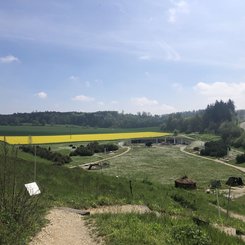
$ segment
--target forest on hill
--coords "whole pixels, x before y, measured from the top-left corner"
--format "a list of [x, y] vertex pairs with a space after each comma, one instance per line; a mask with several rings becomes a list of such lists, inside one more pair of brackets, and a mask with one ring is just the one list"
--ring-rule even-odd
[[[0, 125], [11, 125], [16, 126], [28, 124], [36, 126], [47, 125], [74, 125], [87, 127], [110, 128], [133, 128], [154, 127], [159, 126], [167, 119], [168, 115], [152, 115], [149, 113], [144, 112], [135, 114], [120, 113], [116, 111], [101, 111], [89, 113], [81, 112], [63, 112], [47, 111], [45, 112], [19, 113], [16, 113], [8, 115], [0, 115]], [[195, 112], [182, 112], [183, 117], [187, 117], [191, 116], [195, 114]]]
[[50, 111], [26, 113], [16, 113], [8, 115], [0, 115], [0, 125], [11, 125], [15, 126], [24, 125], [42, 126], [49, 125], [75, 125], [85, 127], [110, 128], [132, 128], [155, 127], [160, 127], [165, 131], [172, 131], [176, 130], [187, 133], [194, 132], [207, 132], [218, 133], [221, 124], [227, 122], [232, 122], [232, 124], [238, 124], [238, 122], [245, 120], [245, 110], [236, 111], [235, 106], [233, 101], [229, 100], [225, 102], [221, 100], [207, 106], [205, 110], [201, 110], [185, 112], [181, 112], [163, 115], [155, 115], [145, 112], [134, 114], [121, 113], [116, 111], [101, 111], [89, 113], [81, 112], [62, 112]]

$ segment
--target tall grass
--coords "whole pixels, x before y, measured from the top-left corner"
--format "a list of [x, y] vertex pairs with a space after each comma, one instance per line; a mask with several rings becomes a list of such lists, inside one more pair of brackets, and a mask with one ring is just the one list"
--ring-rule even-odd
[[[223, 223], [228, 226], [232, 226], [241, 230], [245, 230], [245, 225], [231, 219], [227, 219], [222, 214], [222, 220], [219, 220], [217, 210], [209, 205], [210, 201], [214, 201], [212, 196], [208, 196], [200, 191], [194, 191], [180, 190], [168, 185], [163, 185], [146, 178], [131, 179], [132, 196], [129, 179], [121, 177], [111, 176], [107, 176], [100, 172], [94, 173], [86, 172], [79, 168], [70, 169], [53, 165], [51, 162], [37, 160], [37, 182], [43, 193], [38, 197], [29, 197], [24, 189], [23, 184], [33, 181], [33, 159], [29, 158], [28, 160], [20, 159], [15, 148], [1, 144], [2, 153], [0, 158], [1, 176], [1, 199], [0, 226], [0, 244], [26, 244], [29, 236], [33, 234], [43, 223], [42, 217], [45, 209], [54, 206], [66, 206], [76, 208], [81, 208], [96, 207], [102, 205], [125, 204], [137, 204], [146, 205], [152, 210], [161, 213], [160, 217], [150, 214], [139, 215], [135, 214], [105, 215], [98, 215], [94, 216], [97, 223], [100, 234], [104, 236], [108, 244], [172, 244], [185, 244], [180, 242], [189, 237], [195, 236], [194, 242], [206, 241], [206, 234], [211, 242], [210, 244], [242, 244], [239, 240], [225, 236], [225, 235], [215, 231], [211, 226], [198, 228], [198, 232], [195, 232], [196, 226], [193, 221], [194, 216], [210, 223]], [[188, 229], [192, 231], [188, 236], [180, 237], [177, 234], [181, 231], [188, 231]], [[191, 228], [186, 228], [186, 224], [190, 224]]]
[[231, 237], [221, 232], [210, 226], [199, 226], [193, 223], [193, 222], [189, 217], [183, 218], [178, 217], [172, 218], [169, 216], [164, 216], [158, 217], [153, 214], [134, 214], [97, 214], [88, 219], [92, 220], [96, 220], [97, 228], [99, 232], [99, 235], [103, 236], [106, 244], [113, 245], [115, 244], [120, 245], [139, 245], [143, 244], [156, 245], [232, 245], [236, 245], [244, 244], [239, 238]]
[[[43, 211], [42, 205], [39, 205], [39, 197], [30, 197], [24, 188], [24, 183], [20, 181], [17, 171], [18, 173], [17, 149], [14, 147], [9, 147], [6, 143], [2, 143], [0, 150], [1, 150], [0, 157], [0, 244], [25, 244], [26, 239], [28, 235], [34, 233], [38, 227], [37, 223], [41, 224], [42, 222], [40, 215]], [[18, 237], [18, 243], [16, 243], [16, 237]]]

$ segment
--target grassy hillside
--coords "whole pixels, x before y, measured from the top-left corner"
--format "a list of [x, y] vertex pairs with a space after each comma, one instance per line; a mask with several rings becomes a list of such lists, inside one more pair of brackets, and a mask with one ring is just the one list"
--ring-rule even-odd
[[[155, 181], [149, 181], [139, 173], [139, 177], [135, 171], [132, 181], [132, 195], [131, 193], [128, 179], [122, 177], [108, 176], [100, 172], [86, 172], [79, 168], [71, 169], [55, 166], [50, 162], [37, 158], [37, 182], [43, 192], [38, 198], [38, 203], [30, 213], [30, 218], [28, 222], [23, 222], [17, 214], [19, 209], [23, 209], [28, 206], [28, 202], [32, 202], [36, 198], [25, 197], [29, 201], [20, 203], [22, 205], [12, 213], [7, 209], [1, 209], [0, 216], [0, 238], [1, 244], [25, 244], [29, 236], [38, 230], [43, 223], [42, 217], [44, 210], [54, 206], [67, 206], [77, 208], [82, 208], [95, 207], [101, 205], [124, 204], [130, 203], [147, 205], [151, 210], [160, 212], [161, 217], [158, 217], [153, 214], [135, 215], [136, 214], [114, 215], [95, 215], [90, 218], [95, 220], [100, 234], [104, 236], [107, 244], [186, 244], [191, 239], [192, 243], [188, 244], [243, 244], [240, 240], [225, 235], [217, 231], [211, 226], [197, 226], [193, 221], [193, 217], [198, 217], [206, 221], [213, 223], [222, 223], [245, 231], [245, 225], [241, 222], [231, 219], [226, 219], [224, 215], [221, 220], [218, 219], [217, 210], [209, 205], [209, 202], [215, 202], [215, 197], [206, 195], [202, 190], [190, 191], [176, 189], [172, 185], [162, 185]], [[11, 183], [12, 176], [15, 172], [16, 178], [16, 189], [24, 190], [23, 184], [34, 181], [33, 170], [33, 158], [21, 153], [15, 162], [14, 160], [11, 148], [9, 148], [9, 154], [6, 165], [4, 161], [4, 156], [1, 152], [0, 164], [1, 170], [6, 169], [1, 173], [5, 172]], [[150, 154], [150, 150], [157, 151], [162, 149], [151, 149], [131, 151], [136, 155], [145, 157]], [[159, 153], [155, 152], [156, 159], [160, 159], [164, 157]], [[11, 197], [12, 189], [7, 187], [9, 194], [7, 197]], [[130, 159], [132, 165], [135, 160], [131, 154]], [[170, 166], [163, 171], [169, 172]], [[159, 172], [159, 167], [154, 169]], [[182, 165], [182, 171], [186, 168]], [[153, 173], [153, 168], [149, 170]], [[125, 171], [128, 171], [125, 165]], [[182, 237], [177, 234], [181, 233]]]
[[165, 146], [148, 148], [143, 146], [139, 147], [133, 147], [129, 153], [118, 158], [110, 160], [111, 168], [102, 170], [105, 174], [122, 176], [134, 179], [147, 179], [154, 182], [158, 182], [162, 184], [173, 184], [175, 179], [185, 175], [197, 181], [197, 185], [202, 188], [207, 188], [211, 180], [216, 179], [222, 180], [223, 185], [229, 176], [244, 176], [240, 171], [218, 163], [188, 155], [180, 151], [179, 147], [175, 146]]

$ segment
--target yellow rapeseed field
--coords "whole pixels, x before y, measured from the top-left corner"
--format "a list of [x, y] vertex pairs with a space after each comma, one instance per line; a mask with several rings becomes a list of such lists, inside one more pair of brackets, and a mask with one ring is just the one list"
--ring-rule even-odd
[[146, 132], [137, 132], [135, 133], [122, 133], [100, 134], [90, 134], [70, 135], [66, 135], [44, 136], [0, 136], [0, 141], [5, 141], [10, 144], [46, 144], [53, 143], [78, 142], [99, 141], [130, 139], [151, 138], [161, 137], [169, 135], [168, 133]]

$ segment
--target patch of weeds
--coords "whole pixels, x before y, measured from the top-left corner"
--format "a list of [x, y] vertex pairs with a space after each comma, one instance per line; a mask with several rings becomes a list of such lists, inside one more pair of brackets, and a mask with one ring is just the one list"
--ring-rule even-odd
[[175, 202], [179, 203], [182, 207], [192, 209], [190, 210], [196, 211], [197, 209], [196, 203], [195, 200], [187, 200], [185, 196], [184, 198], [184, 196], [177, 193], [171, 196], [171, 197]]
[[211, 240], [207, 234], [197, 226], [190, 224], [185, 224], [187, 225], [182, 225], [173, 227], [172, 232], [172, 236], [174, 239], [175, 240], [179, 242], [183, 245], [207, 245], [212, 244], [211, 241]]

